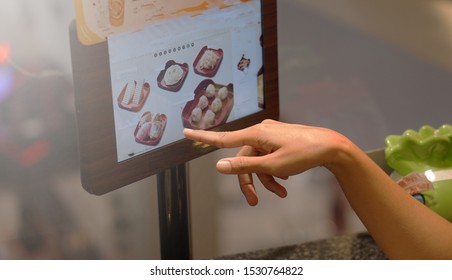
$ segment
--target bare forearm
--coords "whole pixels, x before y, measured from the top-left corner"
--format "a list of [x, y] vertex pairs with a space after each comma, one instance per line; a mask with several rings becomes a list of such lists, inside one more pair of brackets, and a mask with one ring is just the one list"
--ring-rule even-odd
[[335, 175], [351, 205], [376, 241], [389, 257], [395, 259], [452, 259], [452, 224], [423, 205], [406, 193], [369, 158], [361, 150], [351, 143], [342, 143], [336, 155], [337, 161], [327, 166]]

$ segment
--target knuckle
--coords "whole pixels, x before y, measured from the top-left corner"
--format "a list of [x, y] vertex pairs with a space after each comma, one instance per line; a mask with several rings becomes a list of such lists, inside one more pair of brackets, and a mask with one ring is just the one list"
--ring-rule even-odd
[[234, 164], [234, 169], [239, 172], [242, 172], [246, 171], [248, 166], [246, 158], [240, 157], [238, 158], [237, 159], [235, 166]]
[[225, 147], [225, 143], [224, 143], [226, 136], [227, 138], [228, 132], [217, 132], [216, 135], [217, 136], [214, 141], [214, 145], [220, 148], [224, 148]]

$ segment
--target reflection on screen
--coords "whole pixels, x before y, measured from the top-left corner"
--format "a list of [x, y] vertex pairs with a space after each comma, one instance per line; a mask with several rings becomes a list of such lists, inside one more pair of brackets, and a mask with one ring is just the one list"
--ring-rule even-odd
[[[170, 17], [148, 24], [138, 31], [117, 33], [108, 36], [108, 42], [118, 162], [128, 159], [179, 140], [183, 138], [182, 129], [186, 127], [197, 129], [209, 129], [257, 112], [263, 107], [262, 71], [261, 20], [261, 1], [223, 1], [222, 5], [218, 5], [189, 14], [183, 13], [179, 16]], [[164, 4], [160, 9], [165, 10]]]

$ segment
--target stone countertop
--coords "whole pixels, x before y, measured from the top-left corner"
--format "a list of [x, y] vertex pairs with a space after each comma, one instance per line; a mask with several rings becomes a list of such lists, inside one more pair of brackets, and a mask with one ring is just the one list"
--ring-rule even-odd
[[237, 254], [233, 255], [225, 256], [218, 258], [224, 260], [305, 260], [383, 260], [388, 259], [376, 244], [371, 236], [367, 233], [360, 233], [360, 234], [337, 236], [329, 239], [314, 241], [296, 245], [292, 245]]

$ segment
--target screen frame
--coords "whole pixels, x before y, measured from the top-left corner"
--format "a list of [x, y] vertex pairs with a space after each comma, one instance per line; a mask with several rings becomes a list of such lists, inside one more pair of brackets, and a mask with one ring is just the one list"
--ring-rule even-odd
[[[115, 134], [115, 129], [109, 60], [108, 43], [104, 42], [88, 46], [82, 44], [78, 39], [75, 21], [73, 21], [69, 28], [73, 74], [75, 106], [78, 138], [81, 181], [83, 188], [91, 194], [101, 195], [143, 179], [216, 150], [215, 147], [199, 144], [187, 139], [182, 139], [121, 162], [117, 161]], [[261, 111], [214, 128], [211, 130], [220, 131], [228, 131], [240, 129], [253, 125], [267, 119], [279, 119], [279, 114], [277, 29], [277, 19], [276, 0], [262, 0], [262, 22], [264, 81], [264, 94], [265, 106]]]

